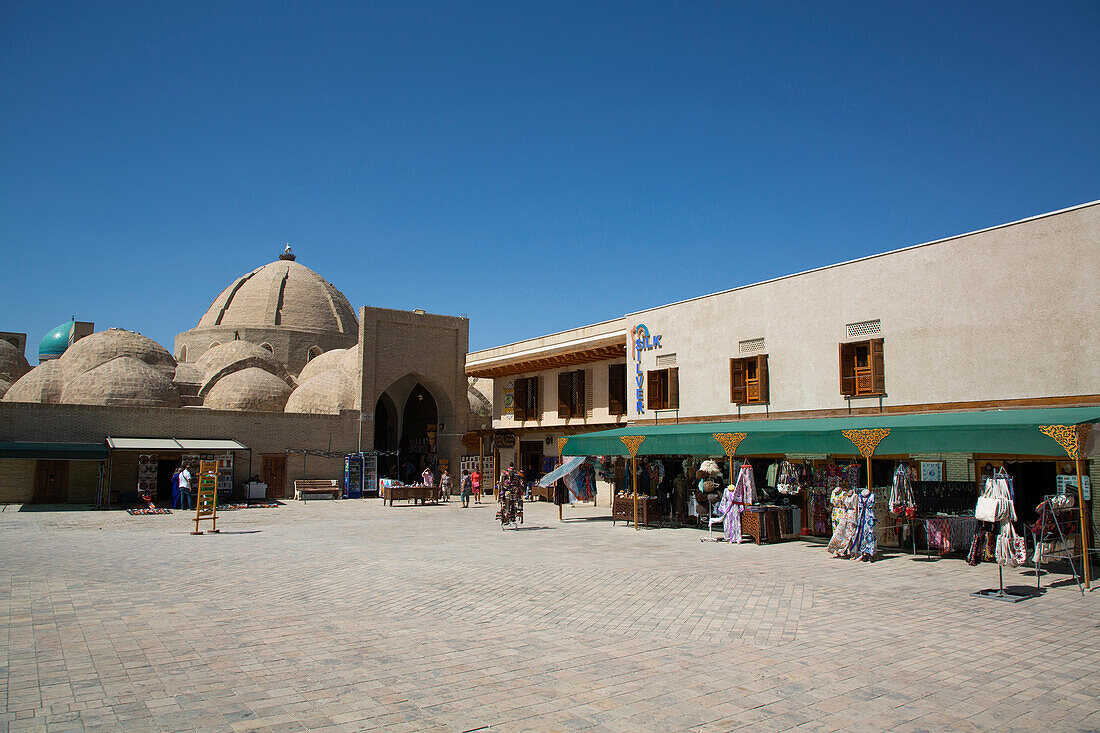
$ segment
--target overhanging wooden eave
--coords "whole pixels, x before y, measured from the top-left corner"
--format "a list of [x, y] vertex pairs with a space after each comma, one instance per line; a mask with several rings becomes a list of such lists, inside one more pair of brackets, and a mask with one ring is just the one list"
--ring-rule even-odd
[[617, 338], [615, 342], [610, 341], [581, 348], [572, 347], [568, 349], [518, 357], [496, 359], [486, 363], [467, 365], [465, 373], [469, 376], [493, 379], [510, 375], [547, 371], [584, 364], [626, 357], [626, 344]]

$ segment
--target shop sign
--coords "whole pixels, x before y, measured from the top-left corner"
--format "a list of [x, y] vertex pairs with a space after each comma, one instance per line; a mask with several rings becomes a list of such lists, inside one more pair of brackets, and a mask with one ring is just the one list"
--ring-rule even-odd
[[632, 359], [635, 363], [636, 393], [636, 410], [638, 414], [643, 414], [645, 409], [645, 375], [641, 368], [641, 357], [643, 352], [662, 348], [662, 335], [651, 336], [648, 328], [643, 324], [638, 324], [630, 331], [631, 339]]
[[495, 449], [504, 449], [515, 447], [516, 437], [514, 433], [496, 433], [493, 438], [493, 444]]
[[502, 391], [503, 403], [503, 415], [512, 415], [514, 410], [514, 380], [508, 380], [505, 384]]
[[[1077, 492], [1077, 479], [1076, 475], [1058, 475], [1056, 478], [1056, 494], [1063, 495], [1069, 493], [1076, 496]], [[1089, 475], [1082, 476], [1083, 482], [1083, 489], [1082, 493], [1085, 501], [1091, 500], [1091, 489]]]

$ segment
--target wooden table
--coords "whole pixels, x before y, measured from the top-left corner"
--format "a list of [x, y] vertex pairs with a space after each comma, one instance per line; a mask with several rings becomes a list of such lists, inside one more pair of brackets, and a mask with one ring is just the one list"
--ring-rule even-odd
[[[637, 505], [638, 509], [638, 523], [647, 526], [653, 521], [660, 525], [661, 520], [657, 497], [638, 497]], [[634, 498], [630, 496], [616, 496], [613, 500], [613, 509], [612, 514], [613, 524], [618, 520], [634, 522]]]
[[415, 503], [418, 502], [422, 505], [429, 503], [438, 503], [439, 499], [439, 489], [435, 487], [416, 485], [406, 485], [404, 486], [395, 486], [387, 487], [385, 491], [385, 498], [392, 507], [394, 500], [411, 500]]

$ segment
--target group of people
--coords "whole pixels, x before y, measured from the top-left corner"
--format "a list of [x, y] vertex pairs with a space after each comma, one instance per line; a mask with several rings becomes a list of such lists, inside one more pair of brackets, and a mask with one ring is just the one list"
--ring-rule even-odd
[[[481, 473], [475, 468], [473, 472], [463, 469], [460, 480], [460, 498], [462, 502], [462, 508], [469, 508], [472, 495], [475, 503], [480, 504], [482, 495], [481, 484]], [[452, 490], [452, 480], [447, 470], [443, 469], [440, 474], [438, 500], [448, 503]], [[430, 466], [424, 468], [421, 478], [422, 485], [429, 487], [434, 487], [434, 475]]]

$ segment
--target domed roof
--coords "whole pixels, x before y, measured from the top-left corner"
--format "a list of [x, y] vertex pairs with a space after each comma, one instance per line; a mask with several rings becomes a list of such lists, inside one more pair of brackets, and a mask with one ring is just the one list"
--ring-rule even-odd
[[10, 388], [12, 384], [0, 377], [0, 399], [4, 398], [3, 397]]
[[271, 352], [256, 344], [246, 341], [234, 340], [210, 348], [196, 360], [196, 364], [202, 371], [204, 375], [208, 377], [235, 363], [248, 359], [256, 359], [267, 363], [281, 371], [282, 366]]
[[290, 396], [284, 410], [289, 413], [338, 414], [343, 410], [353, 410], [357, 408], [357, 387], [351, 378], [338, 369], [331, 369], [301, 383]]
[[176, 362], [169, 352], [152, 340], [138, 333], [122, 329], [113, 328], [108, 330], [94, 333], [75, 342], [58, 360], [64, 367], [66, 379], [72, 379], [107, 362], [120, 356], [129, 356], [157, 370], [170, 380], [174, 376]]
[[68, 348], [72, 342], [73, 329], [75, 325], [74, 321], [67, 321], [50, 330], [39, 342], [38, 353], [40, 362], [59, 358]]
[[199, 322], [197, 328], [226, 327], [281, 327], [342, 334], [358, 337], [358, 324], [355, 313], [345, 296], [334, 286], [312, 270], [290, 259], [281, 259], [259, 268], [237, 279], [216, 298]]
[[207, 393], [203, 402], [203, 406], [211, 409], [279, 412], [283, 410], [292, 391], [291, 387], [283, 380], [267, 371], [257, 367], [250, 367], [221, 378]]
[[31, 368], [23, 353], [15, 345], [4, 339], [0, 339], [0, 377], [9, 382], [14, 382], [27, 373]]
[[33, 368], [10, 387], [3, 397], [4, 401], [13, 402], [50, 403], [59, 403], [65, 383], [64, 370], [59, 361], [46, 361]]
[[324, 372], [335, 369], [342, 372], [354, 381], [359, 381], [361, 368], [360, 355], [360, 349], [356, 346], [348, 349], [335, 349], [325, 352], [308, 362], [303, 368], [299, 375], [299, 381], [304, 382]]
[[112, 405], [172, 407], [180, 407], [179, 394], [174, 384], [160, 371], [132, 356], [118, 356], [92, 369], [83, 372], [66, 385], [61, 397], [61, 404]]

